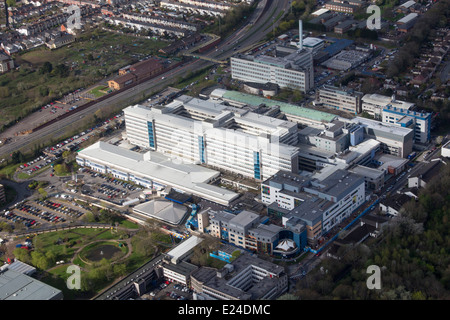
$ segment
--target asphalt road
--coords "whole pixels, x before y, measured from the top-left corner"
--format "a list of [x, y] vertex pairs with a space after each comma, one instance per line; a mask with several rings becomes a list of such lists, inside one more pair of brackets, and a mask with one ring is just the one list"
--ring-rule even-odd
[[[23, 138], [15, 138], [12, 142], [0, 147], [0, 157], [8, 157], [13, 151], [34, 147], [34, 145], [43, 141], [52, 139], [56, 140], [62, 136], [71, 127], [76, 129], [76, 123], [80, 121], [84, 116], [93, 114], [98, 110], [117, 103], [121, 101], [131, 101], [135, 98], [143, 95], [162, 90], [172, 83], [177, 77], [182, 76], [193, 70], [197, 70], [214, 64], [212, 62], [198, 59], [187, 63], [164, 74], [157, 78], [138, 85], [94, 105], [46, 127]], [[230, 36], [219, 44], [216, 52], [214, 49], [207, 55], [212, 58], [227, 59], [235, 52], [233, 48], [239, 46], [243, 48], [264, 39], [265, 35], [272, 30], [271, 25], [275, 18], [282, 12], [289, 8], [290, 3], [289, 0], [278, 1], [272, 0], [261, 0], [266, 4], [267, 8], [258, 7], [249, 19], [247, 24], [237, 30]], [[165, 77], [164, 81], [161, 77]]]

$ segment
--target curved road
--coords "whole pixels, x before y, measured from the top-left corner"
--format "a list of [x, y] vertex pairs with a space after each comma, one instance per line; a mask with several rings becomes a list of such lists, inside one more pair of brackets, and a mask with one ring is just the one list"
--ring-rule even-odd
[[[57, 140], [71, 127], [76, 130], [76, 124], [86, 115], [92, 114], [96, 111], [105, 107], [119, 102], [128, 101], [132, 102], [136, 97], [140, 97], [144, 94], [160, 91], [168, 86], [178, 77], [187, 74], [189, 71], [201, 69], [213, 65], [213, 62], [197, 59], [180, 66], [162, 75], [166, 78], [163, 80], [159, 77], [138, 85], [116, 95], [95, 104], [70, 116], [22, 138], [18, 137], [13, 141], [1, 147], [0, 148], [0, 157], [8, 157], [13, 152], [21, 149], [32, 148], [36, 145], [51, 139]], [[209, 57], [216, 59], [228, 59], [234, 52], [235, 46], [246, 47], [263, 40], [267, 33], [272, 32], [272, 22], [276, 25], [284, 12], [286, 12], [290, 5], [290, 0], [283, 0], [279, 1], [271, 0], [261, 0], [261, 3], [257, 8], [246, 24], [237, 30], [223, 41], [217, 47], [218, 50], [205, 54]], [[276, 16], [280, 18], [275, 22]], [[265, 3], [265, 7], [261, 4]]]

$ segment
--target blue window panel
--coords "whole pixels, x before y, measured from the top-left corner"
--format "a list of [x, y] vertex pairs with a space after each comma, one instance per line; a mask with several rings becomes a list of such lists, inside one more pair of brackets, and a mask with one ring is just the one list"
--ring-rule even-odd
[[152, 122], [147, 122], [148, 128], [149, 144], [150, 147], [155, 148], [155, 142], [154, 135], [153, 126]]
[[205, 157], [205, 147], [204, 138], [201, 136], [198, 137], [199, 151], [199, 155], [201, 163], [205, 163], [206, 162]]
[[254, 151], [254, 178], [257, 179], [261, 179], [260, 164], [260, 159], [259, 152]]

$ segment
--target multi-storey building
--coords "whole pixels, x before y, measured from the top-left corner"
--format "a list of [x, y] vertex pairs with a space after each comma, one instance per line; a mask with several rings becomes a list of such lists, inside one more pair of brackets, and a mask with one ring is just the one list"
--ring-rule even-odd
[[348, 13], [354, 13], [354, 11], [358, 9], [358, 6], [354, 5], [355, 4], [343, 3], [342, 1], [342, 3], [335, 1], [331, 1], [325, 4], [325, 8], [328, 9], [332, 11]]
[[288, 290], [288, 278], [284, 268], [274, 263], [263, 260], [243, 251], [236, 259], [219, 270], [207, 267], [202, 267], [195, 271], [191, 275], [191, 284], [194, 291], [194, 300], [266, 300], [275, 299]]
[[357, 114], [361, 112], [361, 103], [362, 93], [351, 90], [347, 90], [340, 88], [332, 86], [325, 85], [317, 91], [316, 97], [316, 101], [321, 104], [325, 107], [329, 108], [343, 111], [348, 112], [353, 114]]
[[323, 128], [323, 123], [329, 123], [338, 117], [333, 114], [293, 104], [291, 104], [262, 97], [236, 91], [219, 89], [215, 89], [210, 96], [213, 99], [223, 101], [237, 107], [251, 106], [256, 107], [261, 105], [265, 105], [273, 110], [273, 112], [279, 111], [285, 115], [287, 120], [298, 123], [302, 126], [308, 126], [318, 128]]
[[321, 180], [313, 177], [306, 177], [296, 174], [281, 171], [261, 184], [261, 198], [263, 202], [268, 205], [268, 211], [270, 215], [281, 217], [284, 226], [294, 223], [304, 222], [306, 226], [307, 236], [308, 243], [313, 244], [324, 234], [337, 225], [343, 220], [348, 217], [361, 205], [365, 202], [365, 182], [363, 177], [344, 170], [338, 169]]
[[396, 100], [395, 96], [391, 96], [391, 97], [378, 94], [365, 94], [362, 98], [362, 111], [366, 112], [375, 119], [380, 121], [382, 118], [382, 110], [388, 106], [396, 107], [394, 108], [407, 110], [411, 109], [414, 105], [414, 103], [405, 102], [405, 101]]
[[284, 57], [280, 58], [268, 56], [261, 56], [257, 57], [239, 54], [231, 58], [231, 66], [232, 78], [244, 81], [263, 83], [274, 83], [280, 86], [281, 88], [286, 87], [295, 88], [307, 93], [314, 85], [313, 57], [310, 49], [303, 49], [295, 52]]
[[395, 107], [388, 105], [382, 111], [382, 122], [386, 123], [390, 123], [401, 127], [410, 128], [414, 130], [414, 141], [420, 143], [426, 143], [430, 141], [431, 135], [431, 113], [422, 112], [418, 112], [400, 108]]
[[305, 143], [316, 146], [319, 149], [335, 153], [341, 152], [347, 149], [350, 141], [349, 136], [349, 129], [352, 125], [349, 125], [344, 122], [337, 120], [333, 120], [331, 123], [324, 124], [322, 129], [314, 128], [305, 128], [299, 132], [299, 136], [300, 142]]
[[[234, 245], [251, 251], [273, 255], [288, 255], [302, 251], [306, 244], [306, 232], [305, 225], [301, 223], [282, 227], [272, 224], [266, 224], [267, 216], [261, 216], [253, 212], [245, 210], [236, 215], [225, 211], [218, 211], [208, 210], [208, 225], [205, 231], [216, 237], [226, 241]], [[279, 246], [283, 240], [291, 241], [293, 245], [292, 250], [288, 251], [282, 250]]]
[[414, 130], [409, 128], [403, 127], [393, 124], [360, 117], [356, 117], [350, 121], [357, 124], [358, 124], [363, 128], [365, 137], [379, 141], [381, 144], [380, 148], [385, 153], [394, 155], [399, 157], [406, 158], [412, 151], [414, 136]]
[[259, 180], [267, 178], [281, 169], [295, 172], [298, 170], [297, 157], [298, 149], [294, 146], [297, 142], [297, 125], [291, 122], [262, 115], [244, 109], [233, 107], [211, 100], [206, 101], [186, 96], [182, 96], [165, 106], [155, 106], [150, 109], [137, 105], [124, 109], [127, 139], [133, 144], [170, 155], [175, 158], [192, 163], [204, 164], [230, 172]]

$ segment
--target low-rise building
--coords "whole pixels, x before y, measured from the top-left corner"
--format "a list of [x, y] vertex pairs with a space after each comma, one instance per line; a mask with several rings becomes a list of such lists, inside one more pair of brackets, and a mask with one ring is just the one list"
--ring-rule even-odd
[[410, 13], [404, 17], [397, 21], [397, 23], [398, 31], [406, 33], [407, 32], [412, 28], [417, 21], [419, 15], [417, 13], [413, 12], [414, 13]]
[[14, 69], [14, 60], [10, 57], [6, 55], [0, 53], [0, 73], [5, 73], [13, 69]]
[[237, 193], [207, 183], [220, 176], [220, 172], [192, 164], [178, 163], [174, 163], [171, 158], [158, 152], [150, 151], [144, 153], [140, 153], [126, 149], [122, 147], [100, 141], [78, 152], [76, 159], [77, 163], [81, 166], [88, 167], [95, 171], [111, 175], [122, 180], [129, 181], [150, 189], [160, 190], [161, 188], [172, 187], [182, 192], [192, 194], [219, 204], [227, 205], [239, 196]]
[[349, 171], [364, 177], [366, 189], [375, 191], [379, 191], [384, 185], [385, 179], [385, 174], [384, 170], [369, 167], [360, 165], [357, 165], [349, 169]]
[[358, 66], [362, 63], [368, 60], [372, 53], [358, 50], [344, 50], [321, 64], [328, 68], [337, 70], [346, 71], [354, 68]]
[[277, 108], [280, 112], [285, 114], [286, 118], [290, 121], [300, 124], [303, 126], [310, 126], [319, 128], [323, 128], [323, 123], [329, 123], [338, 117], [333, 114], [317, 110], [279, 101], [236, 91], [230, 90], [216, 89], [211, 93], [210, 98], [220, 100], [240, 108], [247, 106], [259, 107], [261, 104], [271, 108]]
[[263, 260], [252, 255], [243, 250], [240, 255], [234, 260], [219, 270], [212, 268], [202, 267], [192, 273], [191, 277], [191, 281], [194, 292], [194, 300], [268, 300], [275, 299], [287, 291], [288, 287], [288, 277], [283, 267], [268, 261]]
[[162, 0], [160, 2], [160, 6], [167, 9], [171, 10], [175, 10], [178, 12], [182, 12], [190, 14], [206, 15], [211, 16], [219, 16], [223, 17], [229, 9], [226, 5], [230, 4], [211, 1], [182, 1]]
[[446, 142], [443, 146], [442, 144], [441, 151], [441, 156], [443, 157], [450, 158], [450, 141]]
[[325, 4], [325, 8], [331, 11], [341, 12], [346, 13], [354, 13], [359, 7], [359, 6], [352, 4], [342, 2], [333, 1], [331, 1]]
[[345, 20], [334, 27], [334, 32], [338, 34], [344, 34], [357, 24], [357, 22], [353, 20]]
[[0, 268], [0, 300], [20, 300], [24, 301], [29, 300], [63, 300], [63, 295], [62, 291], [44, 283], [25, 274], [8, 268], [8, 265], [5, 265]]
[[421, 168], [416, 172], [412, 175], [408, 177], [408, 188], [412, 188], [417, 187], [417, 188], [426, 187], [427, 184], [431, 182], [432, 179], [439, 175], [444, 166], [446, 166], [450, 163], [446, 160], [438, 158], [432, 160]]
[[75, 37], [73, 35], [69, 34], [63, 34], [61, 36], [50, 40], [45, 43], [48, 48], [52, 49], [56, 49], [66, 45], [74, 42], [75, 41]]
[[136, 63], [127, 68], [119, 69], [119, 76], [114, 79], [108, 81], [108, 86], [113, 89], [119, 90], [137, 82], [143, 79], [154, 77], [158, 75], [163, 72], [164, 68], [163, 64], [155, 59], [152, 58]]
[[392, 195], [391, 195], [385, 199], [383, 199], [380, 203], [380, 207], [381, 211], [387, 215], [393, 216], [397, 216], [401, 211], [401, 210], [405, 204], [411, 200], [411, 199], [408, 195], [401, 193], [396, 193]]

